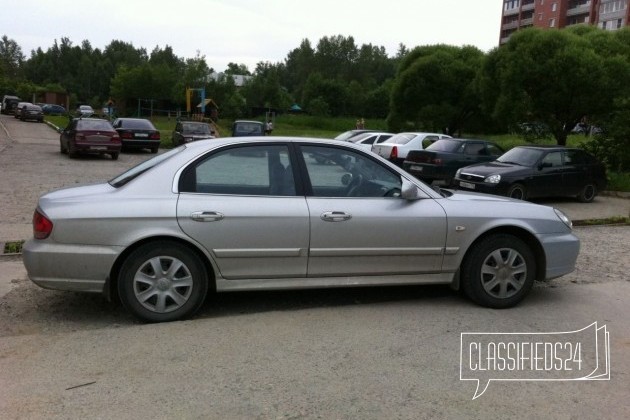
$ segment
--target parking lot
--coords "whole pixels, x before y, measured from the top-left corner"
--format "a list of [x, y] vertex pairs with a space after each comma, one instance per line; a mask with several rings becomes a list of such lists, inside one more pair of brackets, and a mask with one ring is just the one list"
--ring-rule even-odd
[[[58, 292], [41, 289], [30, 282], [18, 257], [0, 257], [0, 410], [4, 418], [302, 418], [395, 418], [472, 417], [629, 418], [630, 410], [627, 399], [630, 370], [630, 311], [627, 302], [630, 292], [629, 227], [575, 228], [583, 244], [576, 272], [547, 284], [538, 284], [522, 305], [510, 310], [490, 310], [475, 306], [446, 287], [406, 287], [228, 294], [212, 297], [193, 320], [157, 325], [143, 325], [129, 316], [119, 305], [105, 301], [101, 296]], [[484, 396], [472, 401], [475, 385], [460, 380], [460, 334], [467, 331], [532, 332], [573, 331], [597, 322], [610, 330], [611, 381], [541, 382], [492, 382]], [[59, 153], [58, 135], [44, 124], [21, 122], [2, 115], [0, 121], [0, 166], [4, 172], [0, 185], [0, 242], [27, 239], [31, 234], [31, 217], [39, 195], [57, 187], [105, 180], [152, 155], [146, 152], [125, 153], [116, 162], [106, 157], [71, 159]], [[564, 209], [574, 220], [629, 215], [630, 200], [600, 196], [590, 205], [567, 200], [543, 202]]]

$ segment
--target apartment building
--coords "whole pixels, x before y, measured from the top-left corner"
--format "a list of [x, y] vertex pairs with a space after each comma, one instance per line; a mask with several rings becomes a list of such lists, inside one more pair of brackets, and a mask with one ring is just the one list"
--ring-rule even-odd
[[629, 25], [630, 17], [630, 0], [503, 0], [503, 6], [500, 37], [500, 44], [504, 44], [515, 31], [528, 27], [553, 28], [560, 28], [577, 24], [592, 24], [607, 30], [615, 30]]

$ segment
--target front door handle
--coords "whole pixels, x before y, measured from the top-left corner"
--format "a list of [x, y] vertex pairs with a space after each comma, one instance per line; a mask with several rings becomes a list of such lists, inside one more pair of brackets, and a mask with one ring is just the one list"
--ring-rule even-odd
[[205, 222], [218, 221], [223, 219], [225, 217], [222, 213], [210, 211], [199, 211], [191, 213], [191, 219], [195, 221], [201, 222]]
[[331, 222], [337, 222], [350, 220], [352, 216], [349, 214], [344, 212], [334, 211], [328, 211], [330, 212], [325, 212], [321, 214], [320, 218], [324, 221]]

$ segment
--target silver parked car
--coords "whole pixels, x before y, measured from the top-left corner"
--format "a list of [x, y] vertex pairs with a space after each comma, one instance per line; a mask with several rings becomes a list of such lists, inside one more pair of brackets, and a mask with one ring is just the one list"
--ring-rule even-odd
[[502, 197], [432, 189], [394, 165], [356, 145], [332, 140], [275, 137], [223, 138], [189, 143], [152, 158], [105, 183], [63, 189], [41, 196], [33, 218], [34, 236], [24, 246], [24, 260], [30, 279], [44, 288], [118, 295], [125, 307], [137, 316], [147, 321], [169, 321], [189, 316], [199, 309], [209, 292], [384, 285], [447, 284], [462, 289], [475, 303], [494, 308], [512, 307], [523, 299], [535, 280], [551, 279], [573, 271], [579, 249], [579, 239], [572, 234], [571, 221], [557, 209]]

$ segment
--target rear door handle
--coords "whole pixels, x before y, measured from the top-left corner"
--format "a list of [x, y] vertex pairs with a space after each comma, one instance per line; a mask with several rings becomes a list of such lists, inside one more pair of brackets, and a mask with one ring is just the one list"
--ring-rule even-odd
[[223, 219], [225, 217], [222, 213], [210, 211], [199, 211], [191, 213], [191, 219], [195, 221], [201, 222], [205, 222], [218, 221]]
[[328, 211], [330, 212], [325, 212], [321, 214], [320, 218], [324, 221], [331, 222], [337, 222], [350, 220], [352, 216], [349, 214], [344, 212], [334, 211]]

